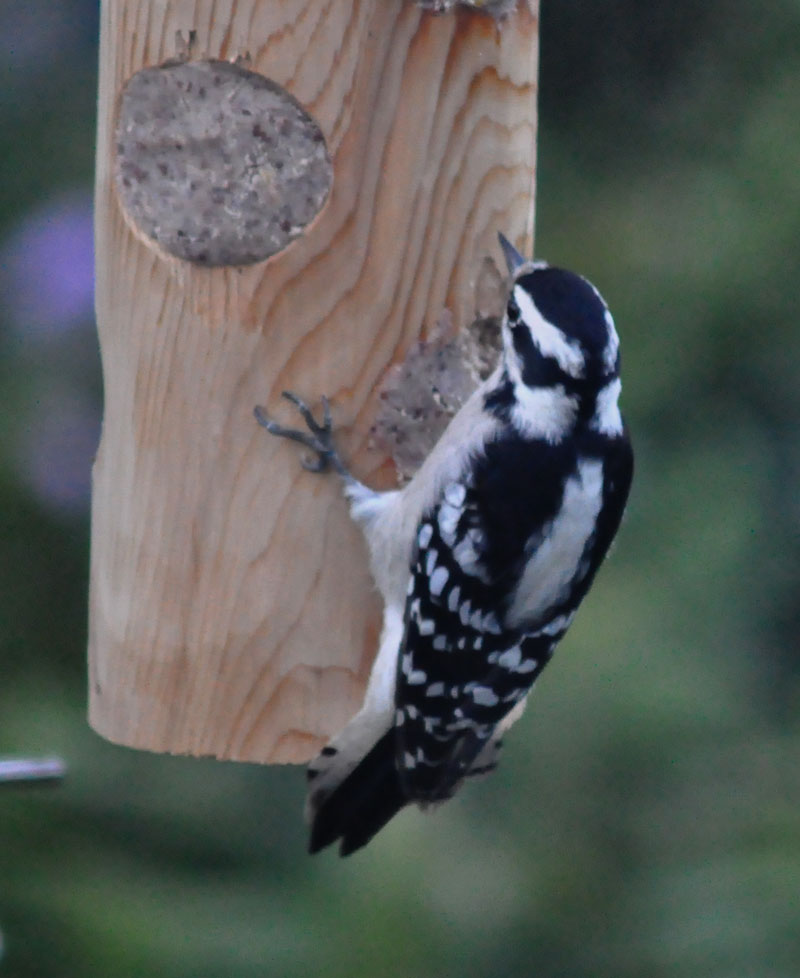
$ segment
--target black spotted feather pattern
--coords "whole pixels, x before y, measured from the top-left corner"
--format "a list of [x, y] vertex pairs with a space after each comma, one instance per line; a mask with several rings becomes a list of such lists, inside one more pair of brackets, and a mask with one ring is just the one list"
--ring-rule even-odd
[[405, 617], [405, 633], [396, 689], [396, 735], [397, 764], [407, 796], [423, 802], [449, 798], [467, 773], [505, 715], [524, 698], [548, 659], [563, 630], [553, 634], [532, 635], [502, 625], [504, 608], [498, 602], [498, 581], [489, 577], [485, 564], [485, 546], [476, 518], [476, 491], [458, 483], [448, 486], [443, 501], [422, 521], [418, 533], [418, 548], [412, 567]]
[[[440, 503], [420, 522], [406, 605], [404, 644], [399, 660], [396, 690], [396, 761], [407, 798], [418, 801], [442, 800], [452, 795], [494, 733], [498, 724], [528, 693], [566, 631], [616, 531], [628, 493], [633, 468], [627, 438], [610, 442], [587, 436], [576, 446], [537, 446], [535, 467], [531, 466], [530, 444], [512, 438], [487, 448], [485, 461], [474, 469], [472, 481], [447, 485]], [[577, 473], [579, 459], [603, 460], [603, 491], [595, 533], [585, 543], [582, 575], [575, 576], [567, 593], [540, 617], [510, 628], [507, 622], [512, 587], [545, 525], [561, 510], [566, 482]], [[496, 480], [507, 488], [497, 492]]]

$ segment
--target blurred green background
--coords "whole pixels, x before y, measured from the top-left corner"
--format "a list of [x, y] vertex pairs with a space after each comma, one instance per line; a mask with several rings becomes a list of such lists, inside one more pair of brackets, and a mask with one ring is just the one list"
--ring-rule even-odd
[[429, 817], [407, 810], [357, 857], [305, 856], [302, 772], [141, 754], [108, 745], [90, 732], [84, 720], [89, 467], [99, 428], [101, 385], [92, 316], [91, 182], [93, 161], [97, 6], [92, 0], [0, 3], [0, 754], [60, 753], [71, 765], [60, 788], [0, 788], [0, 974], [23, 978], [112, 978], [156, 973], [172, 976], [547, 976], [551, 978], [796, 978], [800, 973], [800, 690], [798, 568], [800, 553], [800, 418], [797, 280], [800, 249], [800, 2], [779, 0], [767, 5], [679, 0], [666, 4], [543, 0], [538, 255], [588, 274], [610, 301], [624, 343], [624, 405], [639, 455], [634, 492], [618, 545], [509, 742], [501, 770]]

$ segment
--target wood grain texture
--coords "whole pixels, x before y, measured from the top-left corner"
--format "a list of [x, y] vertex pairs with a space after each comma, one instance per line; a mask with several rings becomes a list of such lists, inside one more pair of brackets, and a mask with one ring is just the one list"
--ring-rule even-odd
[[[313, 400], [330, 395], [341, 447], [358, 475], [374, 485], [392, 486], [392, 466], [366, 447], [376, 389], [385, 371], [449, 307], [458, 325], [472, 318], [480, 261], [497, 254], [496, 233], [501, 229], [522, 248], [530, 249], [533, 227], [537, 19], [525, 4], [502, 25], [468, 9], [436, 18], [401, 0], [104, 0], [102, 22], [97, 185], [97, 308], [106, 398], [103, 432], [94, 471], [90, 612], [90, 723], [107, 738], [133, 747], [262, 762], [303, 762], [357, 710], [376, 647], [381, 615], [358, 532], [351, 524], [336, 479], [303, 473], [295, 447], [272, 439], [256, 426], [251, 409], [259, 402], [283, 420], [294, 419], [278, 399], [281, 389], [291, 388]], [[229, 59], [249, 53], [252, 67], [287, 88], [320, 124], [333, 159], [334, 186], [321, 213], [301, 238], [267, 262], [247, 268], [202, 269], [166, 256], [130, 229], [112, 185], [114, 117], [121, 87], [136, 70], [175, 56], [177, 32], [197, 31], [196, 56]]]

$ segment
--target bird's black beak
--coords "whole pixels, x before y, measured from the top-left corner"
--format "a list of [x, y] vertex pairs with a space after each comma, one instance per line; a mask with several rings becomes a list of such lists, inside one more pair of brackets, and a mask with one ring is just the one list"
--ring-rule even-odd
[[507, 263], [509, 274], [513, 276], [517, 270], [526, 260], [501, 232], [498, 236]]

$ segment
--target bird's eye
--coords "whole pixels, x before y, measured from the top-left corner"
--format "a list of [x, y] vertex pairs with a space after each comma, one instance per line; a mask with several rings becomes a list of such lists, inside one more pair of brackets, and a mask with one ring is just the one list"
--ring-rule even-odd
[[521, 313], [518, 305], [514, 297], [511, 296], [507, 305], [507, 318], [508, 322], [511, 327], [518, 325], [521, 317]]

